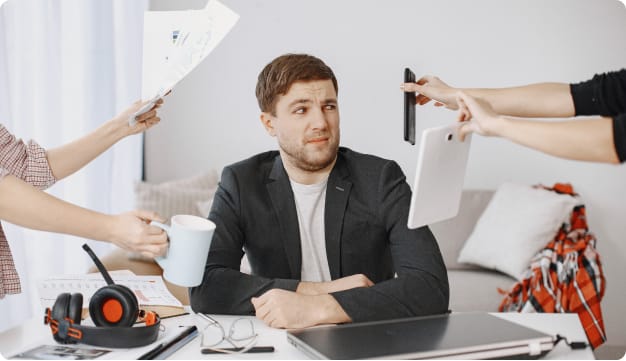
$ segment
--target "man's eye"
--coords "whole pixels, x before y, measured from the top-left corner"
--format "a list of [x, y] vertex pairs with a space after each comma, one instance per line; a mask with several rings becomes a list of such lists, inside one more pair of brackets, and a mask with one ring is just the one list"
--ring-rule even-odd
[[325, 109], [328, 110], [334, 110], [336, 109], [336, 105], [334, 104], [327, 104], [326, 106], [325, 104]]
[[304, 108], [298, 108], [293, 112], [296, 114], [304, 114], [306, 111], [306, 109]]

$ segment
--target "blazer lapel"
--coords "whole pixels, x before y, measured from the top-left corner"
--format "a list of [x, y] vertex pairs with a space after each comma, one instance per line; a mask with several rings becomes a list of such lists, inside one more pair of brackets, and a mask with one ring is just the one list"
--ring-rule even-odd
[[332, 280], [342, 277], [341, 262], [341, 235], [344, 217], [352, 184], [348, 179], [349, 173], [345, 161], [339, 152], [336, 163], [329, 177], [326, 193], [325, 216], [325, 227], [326, 251]]
[[272, 169], [269, 175], [269, 182], [266, 186], [278, 221], [282, 236], [285, 250], [292, 278], [296, 279], [300, 279], [301, 273], [301, 251], [299, 227], [295, 202], [288, 176], [285, 171], [280, 156], [276, 156]]

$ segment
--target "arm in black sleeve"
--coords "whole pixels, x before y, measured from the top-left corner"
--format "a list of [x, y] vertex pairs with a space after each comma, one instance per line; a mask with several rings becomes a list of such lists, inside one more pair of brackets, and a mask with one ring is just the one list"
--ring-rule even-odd
[[591, 115], [614, 116], [622, 113], [626, 113], [626, 68], [619, 71], [600, 74], [597, 74], [590, 80], [570, 85], [570, 89], [574, 103], [576, 115]]
[[435, 239], [427, 226], [412, 230], [406, 227], [411, 195], [411, 191], [399, 166], [394, 162], [388, 162], [381, 173], [378, 186], [379, 210], [378, 216], [387, 231], [394, 267], [397, 277], [386, 281], [380, 282], [369, 288], [358, 288], [337, 292], [332, 294], [352, 320], [356, 322], [444, 313], [448, 309], [449, 289], [446, 269], [439, 249]]
[[258, 297], [270, 289], [279, 288], [293, 291], [297, 288], [299, 281], [288, 279], [272, 279], [244, 274], [240, 272], [240, 265], [243, 254], [243, 244], [246, 236], [243, 231], [240, 208], [239, 187], [236, 175], [228, 166], [222, 173], [222, 177], [215, 195], [209, 218], [217, 225], [212, 241], [203, 278], [202, 285], [190, 289], [190, 301], [193, 311], [206, 313], [254, 315], [254, 308], [250, 301], [250, 297]]
[[626, 162], [626, 68], [619, 71], [595, 75], [591, 80], [569, 85], [574, 103], [576, 115], [596, 115], [609, 116], [613, 117], [613, 133], [615, 149], [621, 163]]

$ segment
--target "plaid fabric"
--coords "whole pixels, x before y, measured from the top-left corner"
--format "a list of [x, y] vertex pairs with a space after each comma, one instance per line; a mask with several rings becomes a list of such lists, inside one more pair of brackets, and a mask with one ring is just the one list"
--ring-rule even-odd
[[[52, 185], [56, 181], [49, 166], [46, 156], [45, 150], [31, 140], [27, 145], [10, 134], [4, 126], [0, 125], [0, 180], [9, 174], [13, 175], [38, 188], [43, 189]], [[2, 298], [7, 294], [15, 294], [21, 292], [19, 277], [16, 270], [9, 245], [1, 226], [0, 224], [0, 298]]]
[[[599, 255], [595, 248], [597, 239], [589, 232], [586, 221], [584, 205], [578, 205], [572, 210], [569, 223], [564, 223], [553, 240], [533, 257], [529, 268], [526, 272], [522, 281], [517, 283], [507, 292], [499, 290], [505, 296], [498, 311], [577, 313], [591, 345], [594, 349], [606, 341], [600, 302], [605, 292], [605, 281]], [[570, 185], [557, 184], [552, 188], [542, 188], [576, 196]]]

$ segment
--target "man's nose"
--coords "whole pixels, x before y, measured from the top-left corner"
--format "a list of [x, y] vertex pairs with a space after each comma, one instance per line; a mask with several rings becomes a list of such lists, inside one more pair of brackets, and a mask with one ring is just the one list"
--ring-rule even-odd
[[312, 115], [311, 126], [312, 129], [325, 129], [327, 125], [327, 120], [326, 115], [322, 108], [316, 108], [313, 113]]

